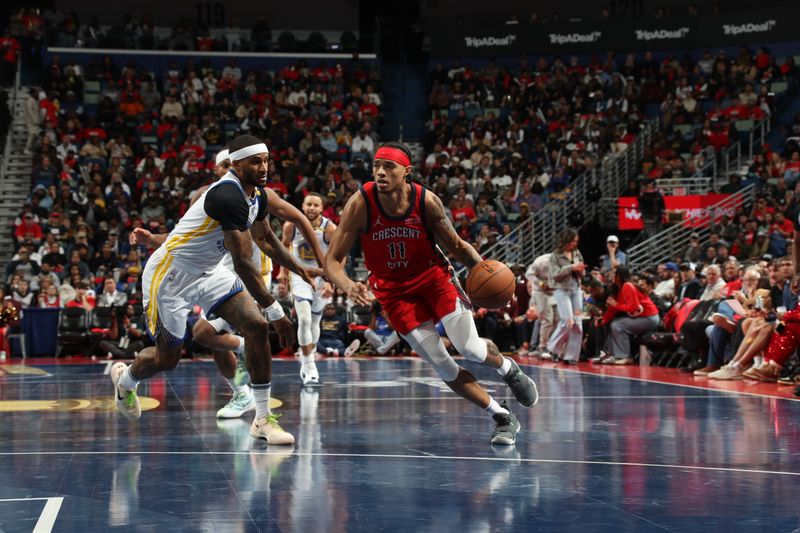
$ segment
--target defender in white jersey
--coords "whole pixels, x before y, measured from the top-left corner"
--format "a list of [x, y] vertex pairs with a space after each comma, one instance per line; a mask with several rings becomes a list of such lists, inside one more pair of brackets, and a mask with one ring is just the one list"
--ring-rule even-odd
[[[320, 333], [320, 322], [324, 308], [331, 300], [333, 290], [331, 284], [319, 277], [310, 283], [294, 273], [289, 273], [288, 278], [298, 320], [298, 342], [300, 346], [300, 356], [301, 364], [300, 377], [304, 384], [319, 383], [319, 374], [314, 361], [316, 346]], [[313, 244], [317, 243], [326, 252], [332, 235], [336, 229], [336, 225], [321, 214], [324, 205], [322, 197], [316, 193], [309, 193], [305, 198], [301, 207], [303, 213], [314, 229], [314, 239], [310, 240], [298, 231], [292, 222], [286, 222], [283, 227], [283, 245], [288, 247], [294, 259], [301, 265], [306, 266], [314, 264]], [[347, 349], [352, 353], [358, 348], [358, 340]]]
[[[192, 341], [211, 349], [217, 367], [231, 388], [232, 396], [225, 406], [217, 411], [217, 418], [238, 418], [255, 408], [255, 401], [250, 385], [250, 377], [244, 364], [244, 338], [235, 334], [235, 329], [227, 321], [220, 317], [208, 321], [204, 312], [194, 326], [192, 332]], [[309, 271], [293, 262], [288, 252], [270, 229], [262, 242], [254, 238], [252, 261], [259, 269], [268, 291], [271, 287], [272, 260], [265, 250], [274, 255], [278, 255], [286, 268], [309, 280], [319, 273], [319, 269], [310, 267]], [[154, 235], [142, 228], [137, 228], [131, 234], [131, 245], [146, 244], [152, 246], [161, 246], [167, 235]], [[217, 154], [215, 172], [217, 178], [222, 178], [230, 169], [229, 151], [226, 149]], [[301, 212], [290, 205], [282, 206], [283, 199], [268, 205], [268, 210], [281, 206], [285, 214], [289, 219], [302, 222], [303, 216]], [[192, 195], [190, 205], [194, 204], [210, 186], [203, 186]], [[226, 254], [222, 262], [229, 270], [234, 271], [231, 254]]]
[[[146, 265], [143, 277], [143, 291], [148, 330], [155, 339], [156, 346], [142, 351], [130, 367], [122, 363], [115, 364], [111, 371], [117, 408], [128, 418], [140, 418], [141, 410], [136, 391], [139, 381], [175, 367], [180, 358], [187, 317], [192, 307], [197, 304], [212, 318], [220, 315], [242, 332], [246, 343], [246, 364], [252, 380], [257, 414], [250, 431], [251, 436], [265, 439], [272, 444], [293, 444], [294, 437], [282, 429], [269, 408], [271, 364], [267, 324], [252, 298], [265, 308], [278, 333], [282, 347], [291, 346], [295, 340], [291, 322], [285, 317], [281, 307], [267, 290], [257, 267], [252, 260], [253, 238], [264, 239], [271, 231], [265, 222], [269, 203], [279, 204], [275, 210], [280, 211], [279, 199], [274, 192], [264, 189], [267, 175], [268, 151], [264, 143], [252, 136], [240, 136], [231, 143], [232, 170], [210, 187], [186, 213]], [[228, 252], [232, 257], [235, 274], [220, 263]], [[242, 283], [246, 286], [250, 295], [243, 291]]]

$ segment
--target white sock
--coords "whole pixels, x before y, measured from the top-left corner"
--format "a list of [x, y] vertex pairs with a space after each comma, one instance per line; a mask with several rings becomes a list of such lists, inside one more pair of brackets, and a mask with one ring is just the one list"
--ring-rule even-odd
[[135, 390], [138, 386], [140, 380], [136, 380], [130, 373], [130, 364], [122, 374], [120, 378], [118, 383], [124, 390], [129, 391]]
[[233, 335], [238, 339], [239, 343], [239, 347], [233, 351], [237, 354], [243, 354], [245, 351], [245, 341], [243, 337], [237, 335]]
[[255, 419], [257, 420], [271, 414], [271, 411], [269, 406], [270, 400], [270, 395], [271, 383], [266, 383], [264, 384], [252, 384], [252, 388], [256, 407], [256, 412]]
[[490, 403], [485, 409], [491, 416], [499, 413], [507, 415], [510, 414], [508, 410], [500, 406], [496, 400], [490, 396]]
[[240, 385], [236, 385], [234, 379], [230, 379], [226, 378], [226, 381], [229, 385], [235, 395], [240, 394], [247, 392], [248, 386], [247, 384]]
[[503, 362], [500, 367], [499, 366], [496, 370], [501, 376], [505, 376], [509, 371], [511, 368], [511, 361], [507, 357], [503, 357]]
[[313, 363], [314, 361], [314, 351], [312, 350], [310, 354], [306, 355], [301, 350], [300, 357], [301, 364], [302, 363]]

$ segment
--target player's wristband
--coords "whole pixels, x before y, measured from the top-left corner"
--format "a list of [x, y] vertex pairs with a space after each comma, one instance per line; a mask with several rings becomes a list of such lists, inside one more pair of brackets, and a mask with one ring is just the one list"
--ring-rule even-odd
[[274, 301], [270, 306], [266, 308], [266, 313], [269, 321], [274, 322], [282, 319], [285, 315], [284, 311], [282, 307], [278, 301]]

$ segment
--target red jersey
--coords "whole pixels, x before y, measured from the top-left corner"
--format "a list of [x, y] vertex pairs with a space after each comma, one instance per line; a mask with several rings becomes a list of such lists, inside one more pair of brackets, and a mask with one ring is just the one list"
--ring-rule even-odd
[[362, 233], [361, 242], [366, 264], [371, 273], [369, 283], [375, 297], [381, 304], [390, 323], [400, 335], [405, 335], [426, 322], [436, 322], [458, 310], [459, 300], [468, 306], [468, 300], [461, 289], [444, 255], [435, 244], [433, 236], [425, 226], [425, 198], [428, 191], [418, 184], [411, 183], [409, 209], [401, 216], [389, 216], [381, 207], [375, 182], [370, 182], [359, 188], [367, 204], [367, 229]]
[[367, 204], [367, 230], [362, 233], [361, 240], [366, 266], [373, 276], [379, 280], [403, 282], [419, 277], [436, 265], [447, 269], [448, 265], [443, 255], [436, 246], [433, 237], [425, 226], [425, 198], [427, 190], [419, 184], [411, 183], [409, 209], [401, 216], [390, 216], [383, 209], [378, 198], [378, 191], [375, 182], [368, 182], [359, 189]]

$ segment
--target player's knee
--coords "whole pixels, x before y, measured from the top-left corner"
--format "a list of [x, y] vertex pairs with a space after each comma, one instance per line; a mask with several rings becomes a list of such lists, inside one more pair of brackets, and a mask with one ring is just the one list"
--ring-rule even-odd
[[180, 359], [180, 350], [175, 353], [171, 352], [169, 353], [165, 353], [157, 352], [157, 366], [160, 371], [170, 371], [176, 368]]
[[463, 344], [462, 348], [458, 350], [465, 358], [471, 361], [481, 363], [485, 361], [488, 353], [487, 342], [491, 342], [476, 336], [470, 336]]
[[488, 340], [478, 337], [477, 332], [473, 329], [465, 335], [460, 334], [449, 336], [450, 339], [457, 352], [470, 361], [482, 363], [486, 360], [488, 352], [487, 345]]
[[258, 316], [248, 320], [241, 326], [242, 336], [250, 342], [263, 342], [268, 336], [268, 322], [262, 317]]

